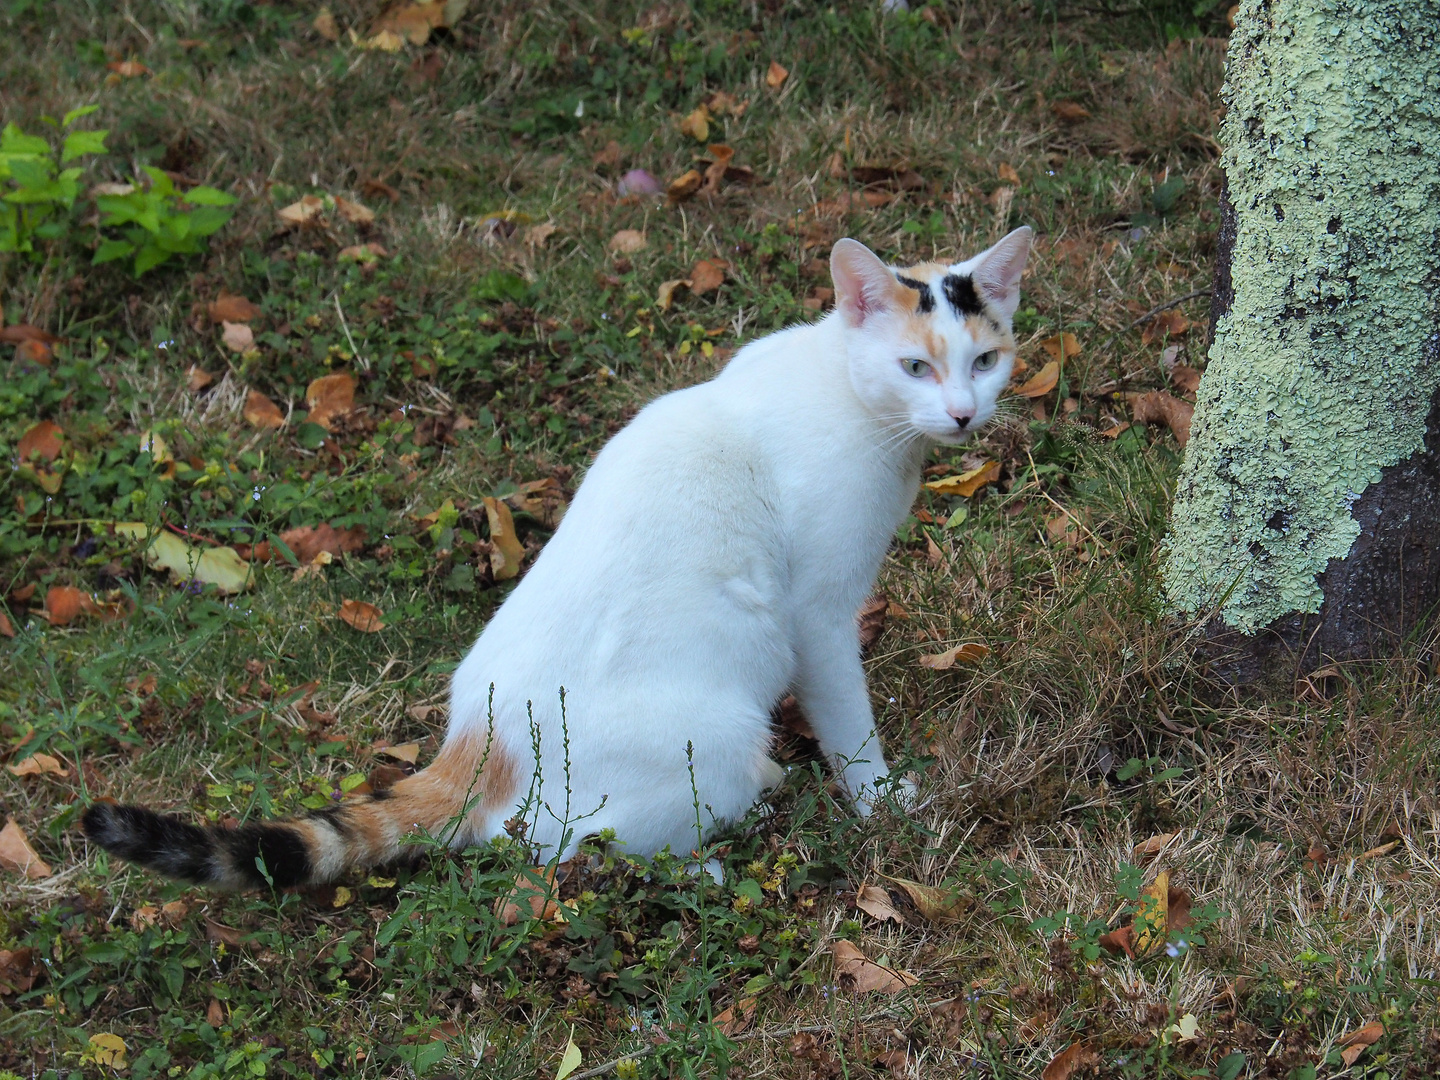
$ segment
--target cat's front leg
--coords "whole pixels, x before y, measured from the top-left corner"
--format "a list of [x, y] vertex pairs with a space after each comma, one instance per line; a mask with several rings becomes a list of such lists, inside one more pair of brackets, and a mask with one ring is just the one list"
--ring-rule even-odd
[[876, 732], [860, 655], [858, 629], [852, 619], [839, 626], [813, 626], [804, 628], [797, 643], [798, 665], [794, 691], [798, 702], [836, 774], [863, 815], [871, 813], [889, 770]]

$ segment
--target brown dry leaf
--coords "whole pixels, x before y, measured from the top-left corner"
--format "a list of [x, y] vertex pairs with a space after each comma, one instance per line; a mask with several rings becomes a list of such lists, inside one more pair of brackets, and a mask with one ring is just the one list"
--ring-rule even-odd
[[336, 196], [334, 200], [337, 211], [343, 219], [352, 224], [362, 226], [372, 224], [375, 219], [375, 213], [360, 203], [352, 201]]
[[1133, 402], [1135, 422], [1148, 424], [1163, 423], [1168, 426], [1174, 435], [1178, 444], [1183, 448], [1188, 441], [1195, 405], [1162, 391], [1152, 391], [1142, 395]]
[[1097, 943], [1111, 954], [1118, 955], [1122, 953], [1133, 960], [1135, 956], [1134, 941], [1134, 929], [1132, 925], [1128, 924], [1100, 936]]
[[1342, 1050], [1342, 1059], [1346, 1067], [1352, 1066], [1365, 1050], [1385, 1035], [1384, 1025], [1378, 1021], [1373, 1021], [1342, 1037], [1335, 1045]]
[[1100, 1063], [1100, 1055], [1086, 1043], [1082, 1041], [1070, 1045], [1054, 1057], [1041, 1073], [1041, 1080], [1069, 1080], [1083, 1069], [1088, 1069]]
[[778, 720], [780, 728], [784, 731], [797, 736], [814, 741], [818, 738], [799, 708], [797, 699], [792, 695], [787, 695], [776, 707], [773, 717]]
[[206, 1011], [206, 1020], [212, 1028], [219, 1030], [225, 1023], [226, 1015], [220, 1002], [215, 998], [211, 998]]
[[44, 420], [30, 427], [21, 437], [16, 448], [17, 453], [22, 462], [28, 463], [37, 461], [52, 462], [59, 456], [63, 449], [64, 432], [54, 421]]
[[263, 310], [242, 295], [230, 294], [222, 291], [216, 300], [210, 302], [206, 307], [207, 315], [212, 323], [246, 323], [261, 316]]
[[33, 775], [54, 775], [62, 778], [69, 775], [69, 770], [63, 767], [59, 760], [52, 756], [41, 752], [35, 752], [17, 764], [6, 765], [7, 771], [18, 777]]
[[371, 603], [348, 599], [343, 600], [337, 612], [340, 619], [355, 630], [365, 633], [373, 633], [384, 629], [383, 611]]
[[878, 886], [862, 885], [857, 892], [855, 902], [856, 907], [882, 922], [891, 920], [903, 925], [906, 919], [895, 909], [887, 892]]
[[838, 940], [831, 946], [835, 961], [837, 979], [845, 988], [858, 993], [875, 992], [886, 994], [895, 994], [915, 985], [920, 980], [909, 972], [888, 968], [869, 960], [855, 944], [846, 940]]
[[867, 654], [882, 635], [887, 616], [892, 606], [883, 594], [876, 594], [865, 603], [856, 615], [859, 633], [859, 642], [862, 655]]
[[106, 68], [122, 78], [135, 78], [149, 73], [150, 69], [140, 62], [132, 59], [124, 61], [114, 61], [107, 64]]
[[53, 348], [46, 342], [37, 340], [26, 340], [17, 345], [14, 357], [19, 364], [32, 364], [42, 367], [49, 367], [54, 359]]
[[1060, 366], [1057, 361], [1051, 360], [1044, 365], [1036, 374], [1020, 387], [1015, 390], [1016, 395], [1028, 398], [1040, 398], [1052, 391], [1058, 383], [1060, 371]]
[[349, 372], [337, 372], [316, 379], [308, 385], [305, 397], [306, 407], [310, 410], [308, 420], [330, 430], [335, 419], [353, 411], [356, 380]]
[[701, 143], [708, 143], [711, 114], [706, 106], [702, 105], [695, 109], [680, 121], [678, 128], [679, 132], [692, 138]]
[[7, 344], [19, 344], [26, 341], [41, 341], [48, 344], [60, 343], [63, 339], [54, 334], [29, 324], [23, 322], [0, 328], [0, 343]]
[[1057, 118], [1068, 123], [1074, 123], [1088, 119], [1091, 115], [1087, 109], [1075, 102], [1062, 101], [1052, 104], [1052, 111]]
[[1132, 850], [1132, 857], [1139, 861], [1149, 860], [1156, 856], [1174, 839], [1181, 834], [1177, 831], [1154, 835], [1134, 846]]
[[989, 647], [981, 643], [965, 643], [937, 654], [922, 655], [918, 661], [920, 666], [935, 670], [949, 670], [959, 663], [978, 664], [990, 654]]
[[1001, 163], [998, 168], [997, 173], [998, 177], [1004, 182], [1017, 187], [1021, 182], [1019, 174], [1012, 166], [1007, 163]]
[[1061, 513], [1050, 518], [1046, 521], [1046, 532], [1049, 539], [1052, 544], [1078, 547], [1082, 545], [1085, 535], [1080, 523], [1073, 515]]
[[1355, 863], [1358, 865], [1376, 858], [1386, 856], [1393, 853], [1399, 846], [1401, 841], [1397, 839], [1368, 850], [1355, 858]]
[[372, 37], [390, 34], [407, 40], [412, 44], [418, 46], [426, 43], [434, 29], [452, 27], [468, 5], [466, 0], [432, 0], [423, 2], [395, 5], [382, 14], [371, 28]]
[[977, 493], [981, 487], [998, 479], [1001, 469], [1000, 462], [992, 460], [956, 476], [945, 477], [925, 484], [926, 488], [940, 495], [957, 495], [968, 498]]
[[644, 233], [638, 230], [630, 229], [624, 229], [616, 232], [610, 240], [608, 246], [611, 251], [622, 254], [634, 253], [644, 249], [647, 245], [647, 239]]
[[42, 860], [31, 846], [24, 832], [12, 818], [7, 818], [4, 828], [0, 830], [0, 866], [8, 870], [24, 874], [29, 880], [38, 880], [50, 877], [52, 873], [51, 867]]
[[503, 926], [513, 926], [523, 918], [527, 907], [530, 916], [545, 921], [565, 921], [562, 910], [556, 902], [557, 889], [555, 868], [536, 867], [531, 870], [517, 873], [513, 887], [507, 894], [497, 897], [494, 907], [495, 914]]
[[1197, 392], [1201, 377], [1201, 372], [1193, 367], [1177, 364], [1170, 370], [1170, 377], [1173, 385], [1184, 394], [1193, 395]]
[[741, 999], [715, 1016], [714, 1021], [722, 1033], [727, 1037], [732, 1038], [748, 1029], [753, 1021], [756, 1012], [757, 998], [753, 996]]
[[339, 31], [333, 14], [328, 6], [323, 6], [312, 22], [312, 28], [324, 39], [333, 43], [339, 41]]
[[254, 347], [254, 334], [248, 324], [226, 321], [222, 323], [223, 329], [222, 340], [224, 345], [234, 353], [243, 353]]
[[269, 398], [253, 389], [248, 392], [243, 409], [243, 418], [254, 427], [264, 429], [280, 428], [285, 422], [285, 414]]
[[769, 63], [765, 79], [766, 85], [772, 89], [779, 89], [788, 78], [789, 70], [773, 60]]
[[224, 944], [229, 947], [238, 947], [245, 943], [246, 934], [242, 931], [217, 922], [207, 917], [205, 923], [207, 939], [214, 943]]
[[1040, 346], [1053, 360], [1060, 361], [1071, 359], [1079, 356], [1082, 351], [1081, 346], [1074, 334], [1069, 331], [1047, 338], [1040, 342]]
[[485, 496], [484, 502], [492, 547], [490, 558], [492, 573], [497, 581], [510, 579], [518, 575], [525, 550], [518, 538], [509, 506], [500, 500]]
[[8, 638], [13, 638], [17, 635], [14, 627], [7, 613], [0, 609], [0, 636]]
[[693, 282], [689, 279], [677, 279], [663, 282], [657, 291], [656, 306], [662, 311], [668, 311], [672, 308], [674, 300], [674, 293], [681, 288], [689, 289]]
[[554, 223], [542, 223], [530, 226], [524, 231], [524, 240], [527, 246], [533, 250], [539, 248], [544, 248], [549, 238], [560, 229]]
[[292, 227], [305, 225], [313, 221], [323, 213], [325, 203], [319, 197], [312, 195], [307, 195], [278, 211], [277, 215], [284, 224]]
[[1150, 885], [1142, 891], [1132, 926], [1134, 935], [1134, 948], [1136, 955], [1143, 956], [1164, 944], [1168, 930], [1169, 871], [1161, 871]]
[[1128, 422], [1123, 422], [1111, 426], [1098, 432], [1103, 437], [1113, 439], [1118, 438], [1120, 434], [1129, 429], [1132, 425]]
[[722, 90], [717, 90], [710, 95], [704, 103], [713, 115], [718, 116], [727, 115], [738, 118], [742, 116], [748, 108], [748, 101], [739, 100], [729, 93]]
[[678, 204], [692, 197], [702, 186], [704, 179], [699, 171], [691, 169], [670, 183], [666, 190], [667, 200], [672, 205]]
[[1176, 309], [1172, 308], [1160, 313], [1149, 321], [1142, 332], [1142, 341], [1146, 346], [1166, 337], [1179, 337], [1187, 333], [1192, 324]]
[[196, 365], [192, 364], [187, 371], [187, 388], [194, 393], [200, 393], [214, 382], [214, 376], [200, 368]]
[[922, 917], [933, 923], [944, 925], [958, 922], [969, 908], [969, 901], [956, 890], [927, 885], [907, 879], [888, 877], [891, 882], [906, 893], [911, 902]]
[[362, 525], [338, 531], [326, 522], [316, 525], [293, 528], [280, 533], [280, 539], [291, 551], [302, 566], [313, 563], [320, 554], [343, 555], [361, 550], [365, 546], [366, 532]]
[[13, 995], [30, 990], [43, 968], [35, 949], [26, 947], [13, 950], [0, 950], [0, 995]]
[[352, 260], [366, 265], [362, 269], [366, 268], [380, 259], [389, 257], [389, 252], [379, 243], [372, 241], [363, 244], [351, 245], [341, 249], [337, 254], [337, 260]]
[[696, 262], [691, 273], [691, 289], [694, 294], [699, 295], [718, 289], [725, 279], [725, 271], [727, 264], [721, 260], [701, 259]]
[[417, 763], [420, 751], [419, 743], [411, 742], [394, 746], [378, 748], [374, 751], [376, 754], [385, 756], [413, 765]]
[[875, 1064], [886, 1069], [891, 1075], [899, 1080], [908, 1080], [912, 1075], [910, 1059], [906, 1050], [897, 1048], [882, 1052], [875, 1059]]
[[48, 622], [55, 627], [67, 625], [82, 615], [102, 615], [102, 608], [89, 594], [70, 586], [51, 586], [46, 594], [44, 614]]

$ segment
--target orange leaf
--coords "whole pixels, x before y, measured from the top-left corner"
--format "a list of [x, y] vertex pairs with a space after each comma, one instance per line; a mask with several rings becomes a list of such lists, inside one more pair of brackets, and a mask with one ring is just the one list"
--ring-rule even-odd
[[28, 991], [33, 985], [43, 968], [35, 949], [27, 947], [14, 950], [0, 950], [0, 995], [12, 995]]
[[278, 211], [277, 215], [286, 226], [298, 226], [308, 224], [322, 214], [324, 207], [324, 201], [315, 195], [307, 195]]
[[1021, 181], [1019, 174], [1012, 166], [1007, 163], [1001, 163], [998, 168], [997, 173], [999, 179], [1010, 185], [1018, 186]]
[[784, 84], [788, 77], [789, 71], [777, 62], [772, 60], [769, 64], [765, 78], [766, 85], [772, 89], [778, 89]]
[[243, 409], [244, 419], [254, 427], [265, 429], [279, 428], [285, 424], [285, 414], [269, 398], [252, 388], [248, 394]]
[[1133, 847], [1131, 856], [1138, 860], [1148, 860], [1159, 854], [1172, 840], [1178, 836], [1180, 832], [1171, 832], [1152, 836]]
[[1047, 338], [1040, 342], [1041, 347], [1053, 360], [1062, 361], [1077, 357], [1081, 354], [1082, 350], [1081, 346], [1074, 334], [1069, 331]]
[[957, 495], [968, 498], [977, 493], [981, 487], [998, 479], [1001, 467], [999, 462], [992, 460], [957, 476], [946, 477], [925, 483], [926, 488], [940, 495]]
[[685, 201], [695, 194], [703, 184], [704, 179], [699, 171], [691, 169], [673, 181], [668, 185], [666, 193], [668, 202], [672, 205]]
[[89, 594], [70, 586], [51, 586], [46, 594], [44, 615], [51, 625], [60, 626], [67, 625], [82, 615], [101, 614], [101, 608]]
[[832, 947], [836, 968], [836, 976], [843, 986], [856, 992], [877, 992], [885, 994], [895, 994], [915, 985], [920, 979], [911, 973], [885, 967], [868, 959], [856, 945], [846, 940], [837, 940]]
[[941, 653], [922, 655], [918, 662], [921, 666], [933, 670], [949, 670], [959, 663], [978, 664], [990, 654], [990, 648], [982, 643], [966, 643], [954, 647]]
[[686, 135], [702, 143], [708, 142], [710, 113], [706, 106], [701, 105], [685, 117], [679, 124], [679, 130], [681, 134]]
[[22, 462], [32, 462], [38, 460], [47, 462], [54, 461], [63, 450], [64, 431], [52, 421], [46, 420], [34, 425], [23, 434], [16, 448]]
[[246, 323], [261, 316], [262, 310], [243, 296], [222, 291], [218, 297], [207, 305], [207, 313], [212, 323]]
[[123, 78], [132, 78], [141, 76], [149, 73], [150, 69], [138, 61], [134, 60], [114, 61], [106, 65], [108, 69]]
[[1068, 123], [1075, 123], [1087, 119], [1091, 115], [1087, 109], [1075, 102], [1062, 101], [1052, 104], [1052, 111], [1057, 118]]
[[68, 769], [64, 768], [58, 759], [48, 754], [35, 752], [17, 764], [6, 765], [7, 771], [18, 777], [33, 775], [54, 775], [62, 778], [69, 775]]
[[1178, 337], [1187, 333], [1192, 324], [1177, 310], [1173, 308], [1160, 313], [1150, 321], [1142, 332], [1142, 342], [1147, 345], [1166, 337]]
[[1145, 424], [1164, 423], [1170, 428], [1180, 446], [1184, 447], [1188, 441], [1195, 405], [1162, 391], [1153, 391], [1142, 395], [1133, 402], [1134, 415], [1136, 422]]
[[359, 225], [368, 225], [374, 222], [375, 216], [373, 211], [359, 203], [336, 196], [335, 201], [337, 211], [343, 219], [352, 224]]
[[486, 511], [492, 549], [490, 556], [492, 572], [497, 581], [510, 579], [518, 575], [525, 550], [518, 538], [509, 506], [502, 501], [486, 496], [483, 501]]
[[1173, 385], [1183, 393], [1192, 395], [1197, 392], [1201, 377], [1201, 372], [1193, 367], [1178, 364], [1170, 370], [1170, 378]]
[[29, 324], [21, 323], [0, 328], [0, 343], [9, 344], [16, 344], [32, 340], [52, 344], [58, 343], [63, 339], [54, 334]]
[[1084, 1042], [1077, 1042], [1067, 1047], [1054, 1057], [1041, 1073], [1041, 1080], [1070, 1080], [1082, 1069], [1086, 1069], [1099, 1064], [1099, 1055]]
[[0, 865], [9, 870], [22, 873], [30, 880], [38, 880], [50, 877], [53, 871], [38, 855], [31, 846], [24, 832], [12, 818], [7, 818], [4, 828], [0, 830]]
[[291, 551], [302, 566], [313, 562], [321, 552], [336, 555], [348, 554], [363, 549], [365, 542], [365, 530], [363, 525], [339, 531], [325, 522], [318, 525], [293, 528], [280, 533], [280, 539]]
[[2, 610], [0, 610], [0, 635], [9, 638], [13, 638], [17, 635], [12, 623], [7, 614]]
[[1098, 938], [1098, 944], [1110, 953], [1117, 955], [1121, 953], [1132, 959], [1135, 957], [1134, 940], [1134, 928], [1128, 924], [1108, 932]]
[[714, 1021], [725, 1036], [732, 1038], [748, 1029], [753, 1021], [756, 1012], [757, 998], [753, 996], [741, 999], [715, 1016]]
[[306, 390], [305, 403], [310, 412], [308, 419], [329, 431], [335, 418], [349, 413], [353, 410], [356, 381], [353, 375], [346, 372], [337, 372], [312, 381]]
[[1017, 395], [1029, 398], [1036, 398], [1043, 397], [1055, 388], [1058, 382], [1061, 367], [1057, 361], [1051, 360], [1044, 365], [1033, 377], [1015, 391]]
[[373, 633], [384, 629], [383, 612], [377, 607], [366, 602], [345, 598], [337, 612], [341, 620], [358, 631], [366, 633]]
[[201, 392], [214, 382], [214, 376], [200, 368], [196, 365], [192, 364], [187, 371], [187, 386], [189, 390], [195, 393]]
[[1378, 1021], [1373, 1021], [1343, 1037], [1336, 1045], [1342, 1049], [1342, 1059], [1346, 1067], [1353, 1065], [1367, 1048], [1379, 1040], [1385, 1033], [1383, 1024]]
[[701, 259], [693, 266], [691, 274], [691, 289], [694, 294], [698, 295], [718, 289], [725, 279], [725, 272], [726, 264], [719, 260]]
[[38, 340], [24, 340], [16, 347], [15, 358], [21, 364], [33, 364], [37, 366], [46, 367], [50, 366], [53, 360], [53, 349], [48, 343]]
[[555, 901], [557, 893], [555, 868], [536, 867], [528, 871], [522, 870], [516, 874], [513, 889], [496, 899], [494, 911], [502, 925], [513, 926], [523, 918], [527, 907], [531, 917], [547, 921], [564, 921], [563, 912]]

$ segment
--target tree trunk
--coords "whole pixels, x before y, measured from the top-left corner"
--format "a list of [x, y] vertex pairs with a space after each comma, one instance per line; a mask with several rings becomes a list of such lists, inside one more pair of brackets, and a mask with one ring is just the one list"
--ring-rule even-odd
[[1440, 0], [1244, 0], [1229, 47], [1223, 144], [1227, 202], [1212, 311], [1213, 339], [1173, 509], [1163, 571], [1173, 611], [1201, 622], [1217, 672], [1232, 682], [1286, 679], [1325, 661], [1388, 655], [1440, 601], [1440, 166]]

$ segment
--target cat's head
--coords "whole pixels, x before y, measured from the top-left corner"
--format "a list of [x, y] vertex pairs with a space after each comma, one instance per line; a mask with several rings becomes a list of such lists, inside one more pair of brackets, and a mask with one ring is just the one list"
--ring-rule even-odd
[[834, 245], [830, 261], [836, 293], [836, 315], [846, 327], [851, 379], [857, 393], [875, 417], [885, 424], [946, 444], [959, 444], [994, 415], [997, 400], [1009, 380], [1016, 352], [1011, 323], [1019, 298], [1019, 283], [1032, 241], [1032, 229], [1022, 226], [986, 251], [958, 265], [924, 263], [908, 268], [891, 268], [855, 239], [842, 239]]

